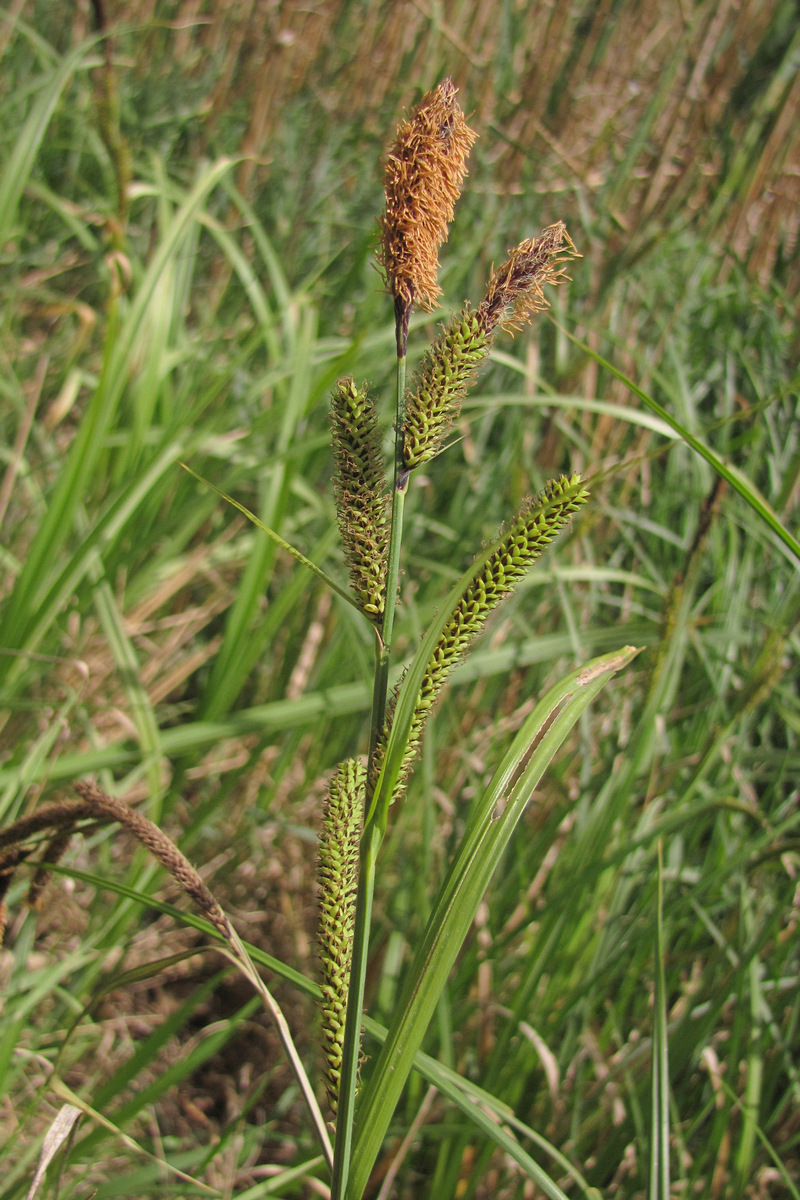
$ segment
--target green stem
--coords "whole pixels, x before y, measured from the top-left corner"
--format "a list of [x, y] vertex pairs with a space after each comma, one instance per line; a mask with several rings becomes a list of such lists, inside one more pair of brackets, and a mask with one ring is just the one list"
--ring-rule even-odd
[[379, 830], [374, 828], [364, 835], [361, 851], [358, 894], [355, 921], [353, 955], [351, 968], [339, 1095], [331, 1188], [331, 1200], [345, 1200], [353, 1142], [353, 1126], [361, 1037], [361, 1019], [368, 955], [372, 905], [375, 877], [375, 864], [382, 836]]
[[[399, 562], [407, 479], [401, 476], [400, 487], [396, 484], [393, 490], [393, 501], [387, 577], [386, 605], [381, 633], [376, 645], [376, 660], [372, 707], [370, 743], [370, 769], [377, 744], [383, 728], [388, 695], [388, 685], [394, 612], [399, 571]], [[391, 604], [388, 596], [392, 596]]]
[[383, 645], [388, 649], [391, 644], [399, 570], [400, 548], [402, 538], [403, 508], [408, 482], [408, 473], [404, 465], [403, 454], [403, 429], [405, 402], [406, 358], [404, 354], [397, 359], [395, 445], [393, 483], [393, 505], [387, 573], [387, 585], [382, 634]]
[[[352, 962], [350, 975], [331, 1188], [331, 1200], [345, 1200], [351, 1159], [362, 1019], [376, 863], [383, 833], [372, 821], [371, 799], [368, 795], [361, 850]], [[398, 582], [405, 496], [408, 482], [408, 474], [403, 464], [402, 433], [406, 371], [406, 356], [398, 355], [393, 501], [383, 623], [377, 645], [370, 733], [370, 767], [384, 721], [388, 696], [390, 656]]]
[[[393, 481], [392, 510], [384, 612], [380, 638], [377, 645], [371, 721], [368, 778], [371, 774], [372, 760], [383, 726], [388, 696], [388, 683], [399, 571], [405, 499], [409, 477], [403, 462], [403, 441], [402, 434], [407, 357], [403, 356], [397, 358], [395, 447]], [[369, 803], [365, 815], [365, 828], [368, 824], [371, 814]]]

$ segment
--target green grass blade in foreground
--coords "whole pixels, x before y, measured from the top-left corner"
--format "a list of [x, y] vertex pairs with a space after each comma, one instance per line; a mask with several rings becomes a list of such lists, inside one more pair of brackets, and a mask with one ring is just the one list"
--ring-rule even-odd
[[[451, 1102], [534, 1179], [548, 1178], [506, 1128], [507, 1125], [532, 1141], [553, 1160], [562, 1174], [570, 1177], [588, 1200], [599, 1200], [599, 1194], [567, 1158], [543, 1137], [519, 1119], [507, 1105], [445, 1065], [418, 1050], [414, 1063], [414, 1070]], [[372, 1018], [364, 1016], [364, 1031], [381, 1044], [385, 1042], [388, 1031]]]
[[[398, 1100], [437, 1003], [491, 877], [538, 782], [567, 734], [591, 701], [615, 673], [630, 662], [638, 650], [628, 647], [590, 662], [551, 688], [526, 720], [479, 803], [431, 915], [422, 944], [416, 956], [386, 1041], [360, 1103], [347, 1196], [360, 1200]], [[561, 1196], [553, 1184], [554, 1190], [545, 1187], [551, 1197]]]
[[[543, 1138], [514, 1117], [507, 1106], [422, 1052], [418, 1052], [414, 1061], [414, 1069], [462, 1111], [465, 1116], [533, 1178], [538, 1180], [541, 1169], [504, 1125], [510, 1125], [535, 1142], [557, 1165], [560, 1173], [571, 1175], [586, 1197], [596, 1195], [574, 1166]], [[126, 897], [154, 911], [170, 917], [178, 923], [201, 931], [223, 952], [224, 942], [219, 932], [204, 918], [114, 880], [59, 864], [53, 868], [53, 872]], [[260, 948], [245, 942], [245, 947], [253, 962], [290, 983], [303, 993], [317, 1000], [321, 998], [319, 984]], [[381, 1024], [365, 1015], [364, 1026], [367, 1033], [382, 1045], [389, 1033]], [[148, 964], [129, 973], [131, 980], [151, 975], [153, 964]], [[190, 952], [175, 956], [177, 960], [202, 954], [203, 947], [194, 947]], [[108, 982], [107, 987], [116, 987], [125, 982], [126, 977]], [[161, 965], [168, 966], [171, 959], [165, 959]]]
[[663, 914], [663, 886], [661, 846], [659, 845], [658, 866], [655, 956], [654, 1030], [653, 1035], [652, 1068], [652, 1096], [649, 1200], [669, 1200], [670, 1193], [669, 1148], [669, 1094], [666, 989], [664, 965]]
[[734, 467], [727, 464], [656, 401], [616, 367], [561, 325], [554, 321], [555, 326], [595, 361], [625, 386], [683, 438], [686, 443], [706, 460], [743, 498], [768, 526], [790, 553], [794, 567], [800, 567], [800, 543], [783, 524], [752, 482]]

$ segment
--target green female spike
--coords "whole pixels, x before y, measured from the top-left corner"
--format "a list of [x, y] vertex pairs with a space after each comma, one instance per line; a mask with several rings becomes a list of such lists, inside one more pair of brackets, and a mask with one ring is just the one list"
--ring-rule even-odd
[[361, 761], [353, 759], [341, 763], [331, 781], [323, 812], [323, 823], [319, 841], [317, 872], [319, 895], [318, 939], [322, 977], [321, 989], [323, 994], [321, 1002], [323, 1047], [326, 1062], [327, 1088], [332, 1114], [337, 1112], [347, 1001], [352, 953], [358, 874], [359, 846], [362, 826], [366, 772]]
[[[588, 499], [588, 491], [577, 474], [550, 481], [540, 495], [523, 506], [504, 535], [487, 555], [453, 610], [432, 653], [423, 678], [402, 766], [392, 798], [392, 803], [402, 795], [413, 763], [418, 753], [426, 719], [439, 697], [453, 667], [464, 658], [473, 640], [482, 630], [489, 616], [513, 590], [574, 514]], [[374, 756], [371, 779], [373, 788], [379, 776], [393, 713], [389, 711], [385, 725], [379, 753]]]
[[365, 615], [379, 626], [384, 611], [389, 539], [388, 489], [380, 435], [375, 408], [365, 386], [357, 387], [351, 376], [339, 380], [332, 396], [331, 421], [335, 465], [334, 488], [338, 522], [350, 575], [351, 586]]

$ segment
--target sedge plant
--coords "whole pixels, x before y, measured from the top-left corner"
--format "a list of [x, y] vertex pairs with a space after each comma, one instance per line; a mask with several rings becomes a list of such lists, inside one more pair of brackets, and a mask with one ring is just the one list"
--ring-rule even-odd
[[356, 760], [341, 765], [330, 784], [320, 855], [320, 938], [328, 1092], [336, 1122], [332, 1192], [334, 1200], [361, 1196], [395, 1105], [442, 988], [500, 854], [546, 762], [595, 691], [635, 653], [629, 648], [587, 666], [549, 694], [508, 754], [470, 825], [437, 901], [397, 1013], [356, 1115], [362, 1015], [377, 864], [391, 805], [402, 802], [427, 719], [455, 665], [463, 658], [489, 618], [589, 497], [585, 483], [575, 474], [551, 480], [539, 495], [526, 501], [494, 544], [480, 554], [450, 594], [423, 641], [395, 696], [388, 692], [406, 496], [413, 472], [441, 454], [465, 397], [500, 330], [516, 330], [547, 305], [545, 288], [560, 283], [576, 250], [562, 221], [521, 242], [493, 274], [477, 307], [465, 303], [434, 340], [409, 387], [406, 370], [410, 317], [415, 306], [429, 312], [439, 300], [438, 258], [466, 172], [466, 159], [475, 138], [458, 104], [453, 84], [448, 78], [424, 97], [410, 119], [400, 125], [385, 166], [386, 207], [381, 219], [378, 258], [394, 308], [396, 353], [395, 445], [390, 478], [385, 471], [376, 405], [366, 386], [349, 377], [339, 381], [331, 399], [337, 511], [353, 594], [362, 613], [375, 627], [375, 662], [369, 749], [365, 770]]
[[[439, 248], [445, 243], [476, 135], [468, 125], [448, 78], [426, 95], [408, 120], [402, 122], [387, 158], [378, 260], [394, 310], [396, 357], [395, 440], [391, 463], [385, 463], [377, 404], [368, 387], [350, 376], [338, 380], [330, 400], [335, 502], [350, 585], [349, 593], [291, 547], [292, 553], [350, 602], [372, 629], [375, 649], [369, 738], [363, 754], [340, 763], [327, 788], [318, 853], [320, 980], [318, 989], [330, 1121], [326, 1123], [282, 1012], [264, 986], [253, 960], [224, 912], [192, 866], [157, 825], [89, 781], [77, 783], [78, 800], [50, 804], [0, 830], [0, 936], [4, 917], [2, 901], [19, 866], [34, 861], [32, 900], [75, 831], [110, 820], [121, 824], [163, 865], [205, 916], [208, 932], [262, 995], [288, 1055], [330, 1172], [332, 1200], [360, 1200], [409, 1072], [415, 1067], [459, 1104], [459, 1087], [420, 1055], [425, 1032], [490, 879], [539, 780], [565, 737], [596, 694], [637, 652], [629, 646], [587, 663], [552, 686], [531, 710], [472, 812], [437, 897], [388, 1029], [379, 1029], [363, 1013], [377, 867], [391, 807], [405, 803], [407, 783], [425, 731], [426, 722], [450, 676], [494, 613], [590, 497], [586, 484], [576, 473], [561, 475], [523, 503], [491, 545], [484, 547], [444, 599], [393, 693], [390, 688], [406, 497], [414, 472], [442, 454], [466, 396], [500, 333], [518, 330], [548, 304], [546, 290], [561, 284], [577, 251], [561, 220], [519, 243], [492, 275], [478, 304], [465, 303], [442, 327], [409, 382], [406, 369], [410, 321], [415, 308], [428, 313], [439, 303]], [[549, 1196], [564, 1195], [548, 1175], [503, 1131], [492, 1134]], [[384, 1043], [359, 1095], [362, 1023]], [[483, 1130], [488, 1121], [473, 1105], [464, 1109]]]

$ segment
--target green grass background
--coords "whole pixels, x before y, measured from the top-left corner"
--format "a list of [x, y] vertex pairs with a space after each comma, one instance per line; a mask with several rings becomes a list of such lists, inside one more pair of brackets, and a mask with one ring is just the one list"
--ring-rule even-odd
[[[448, 73], [480, 137], [441, 266], [446, 311], [481, 295], [489, 272], [519, 240], [562, 218], [583, 257], [533, 329], [504, 342], [466, 406], [451, 449], [415, 480], [407, 506], [397, 661], [409, 657], [451, 583], [525, 496], [562, 469], [592, 476], [592, 501], [461, 667], [431, 725], [406, 803], [394, 813], [378, 876], [369, 1013], [386, 1023], [445, 868], [474, 802], [543, 688], [593, 655], [630, 643], [645, 650], [587, 712], [532, 801], [456, 967], [424, 1049], [515, 1110], [520, 1141], [570, 1195], [646, 1196], [659, 842], [662, 846], [673, 1192], [678, 1196], [797, 1196], [800, 1094], [798, 562], [792, 551], [800, 490], [797, 301], [800, 288], [800, 19], [792, 2], [535, 4], [109, 3], [105, 39], [84, 7], [15, 0], [0, 19], [0, 706], [0, 817], [5, 824], [91, 775], [159, 820], [202, 871], [246, 939], [313, 978], [313, 843], [326, 779], [340, 757], [365, 750], [373, 647], [351, 609], [176, 464], [186, 462], [343, 580], [333, 506], [326, 397], [335, 378], [351, 370], [379, 393], [389, 446], [394, 364], [391, 308], [373, 265], [383, 155], [404, 109]], [[21, 871], [13, 881], [0, 972], [0, 1200], [26, 1195], [45, 1132], [68, 1088], [139, 1145], [224, 1195], [311, 1195], [324, 1174], [291, 1077], [259, 1006], [194, 929], [104, 887], [102, 880], [175, 901], [164, 875], [114, 830], [75, 839], [64, 865], [90, 877], [56, 877], [31, 914]], [[401, 1152], [396, 1196], [528, 1197], [540, 1194], [490, 1138], [412, 1075], [376, 1176], [376, 1189], [418, 1114], [415, 1136]], [[109, 1197], [201, 1194], [89, 1117], [39, 1194]], [[274, 982], [311, 1073], [320, 1078], [312, 1003], [294, 982]], [[728, 464], [742, 484], [736, 492], [598, 358], [607, 360]], [[412, 322], [410, 363], [422, 356], [437, 318]], [[535, 1137], [566, 1155], [577, 1179]]]

